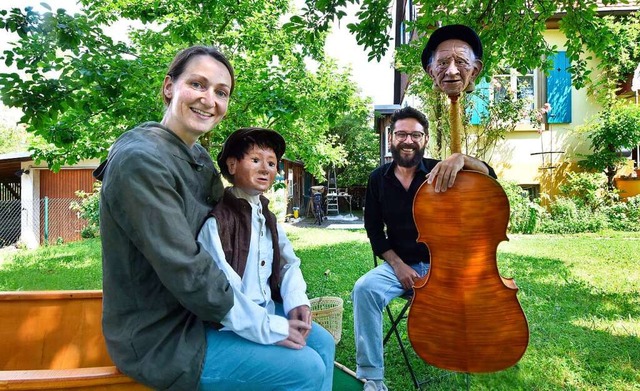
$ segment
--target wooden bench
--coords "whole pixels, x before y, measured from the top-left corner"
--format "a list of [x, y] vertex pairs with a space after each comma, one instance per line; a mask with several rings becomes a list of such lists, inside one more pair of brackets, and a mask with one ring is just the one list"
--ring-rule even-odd
[[149, 389], [119, 372], [108, 356], [101, 328], [102, 298], [102, 291], [38, 291], [34, 292], [0, 292], [0, 390], [38, 390], [59, 391], [63, 390], [84, 391], [140, 391]]

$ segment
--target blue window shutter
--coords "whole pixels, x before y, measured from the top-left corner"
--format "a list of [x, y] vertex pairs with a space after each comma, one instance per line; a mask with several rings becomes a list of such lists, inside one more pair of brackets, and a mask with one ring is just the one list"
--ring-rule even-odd
[[471, 99], [472, 107], [468, 110], [467, 115], [471, 117], [470, 120], [470, 124], [475, 125], [480, 125], [482, 117], [487, 115], [488, 111], [487, 106], [489, 104], [490, 92], [490, 83], [483, 78], [475, 87], [475, 91], [469, 95], [470, 99]]
[[548, 123], [571, 123], [571, 76], [568, 70], [570, 65], [569, 60], [566, 56], [566, 52], [560, 50], [553, 58], [553, 66], [547, 78], [547, 101], [551, 106], [551, 111], [548, 116]]

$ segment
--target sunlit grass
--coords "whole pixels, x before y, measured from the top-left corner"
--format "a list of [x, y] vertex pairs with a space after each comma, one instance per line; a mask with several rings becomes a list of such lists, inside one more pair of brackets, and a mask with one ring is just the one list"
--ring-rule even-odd
[[24, 250], [8, 256], [9, 260], [0, 267], [0, 290], [46, 290], [77, 289], [81, 290], [100, 289], [102, 280], [100, 245], [99, 239], [93, 239], [69, 244], [42, 247], [36, 250]]
[[[640, 233], [613, 232], [599, 235], [591, 234], [561, 236], [551, 235], [510, 235], [510, 241], [501, 243], [498, 249], [498, 266], [502, 276], [513, 277], [519, 288], [518, 297], [529, 323], [530, 341], [527, 351], [518, 364], [506, 370], [490, 374], [470, 375], [470, 390], [587, 390], [636, 391], [640, 388]], [[374, 265], [370, 247], [364, 230], [335, 230], [287, 226], [287, 232], [302, 263], [310, 297], [327, 295], [340, 296], [344, 301], [342, 340], [337, 347], [337, 360], [350, 368], [355, 368], [351, 290], [355, 281]], [[95, 289], [100, 287], [101, 277], [99, 240], [91, 240], [78, 243], [20, 252], [0, 268], [0, 290], [69, 289]], [[393, 391], [412, 390], [412, 383], [393, 339], [385, 349], [387, 383]], [[455, 374], [432, 382], [424, 388], [431, 390], [466, 390], [465, 375]], [[442, 372], [425, 364], [414, 354], [412, 360], [420, 375], [437, 375]], [[392, 304], [396, 310], [403, 302], [396, 299]]]

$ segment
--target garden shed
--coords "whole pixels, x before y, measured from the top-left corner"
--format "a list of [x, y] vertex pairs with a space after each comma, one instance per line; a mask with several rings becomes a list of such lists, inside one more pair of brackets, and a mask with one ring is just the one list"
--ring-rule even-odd
[[51, 242], [78, 240], [84, 223], [70, 207], [72, 203], [79, 201], [76, 191], [92, 192], [94, 180], [92, 172], [98, 164], [97, 160], [83, 161], [73, 166], [63, 166], [57, 174], [50, 170], [46, 163], [36, 163], [29, 152], [15, 152], [0, 155], [0, 246], [6, 246], [21, 242], [31, 249], [44, 243]]

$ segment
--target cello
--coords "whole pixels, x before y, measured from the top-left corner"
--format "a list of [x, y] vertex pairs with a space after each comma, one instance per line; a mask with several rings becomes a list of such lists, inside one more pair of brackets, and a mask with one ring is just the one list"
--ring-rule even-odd
[[[424, 277], [415, 281], [414, 292], [407, 323], [409, 341], [417, 353], [426, 363], [442, 369], [468, 373], [482, 373], [499, 371], [515, 365], [526, 351], [529, 339], [527, 320], [516, 296], [518, 289], [513, 279], [501, 277], [497, 267], [496, 254], [499, 243], [507, 239], [506, 232], [510, 211], [508, 198], [499, 183], [491, 177], [480, 172], [463, 170], [457, 174], [454, 186], [444, 192], [436, 192], [433, 185], [426, 182], [421, 185], [414, 199], [413, 214], [418, 233], [418, 241], [427, 244], [431, 255], [429, 271]], [[459, 94], [448, 94], [450, 99], [451, 146], [452, 154], [460, 151], [460, 130], [461, 126]], [[449, 30], [440, 41], [424, 49], [433, 51], [438, 44], [451, 37], [454, 32]], [[437, 37], [437, 29], [429, 40]], [[455, 27], [447, 26], [440, 29]]]

